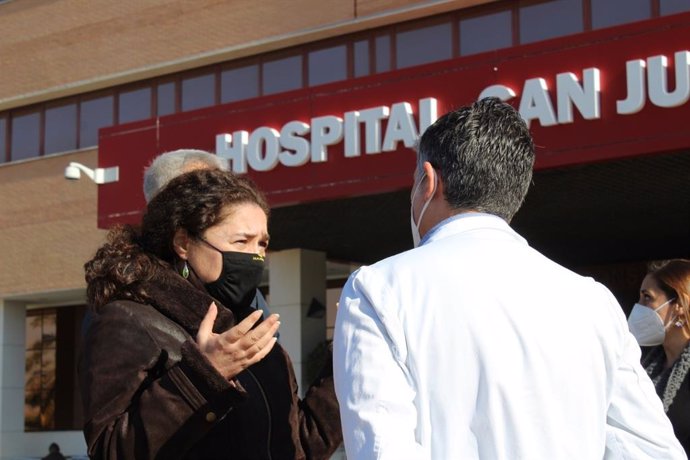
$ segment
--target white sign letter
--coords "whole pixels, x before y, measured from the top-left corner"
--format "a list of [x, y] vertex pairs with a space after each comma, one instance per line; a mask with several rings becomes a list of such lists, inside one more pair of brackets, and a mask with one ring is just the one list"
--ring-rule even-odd
[[220, 134], [216, 135], [216, 153], [219, 157], [227, 159], [231, 164], [231, 168], [234, 173], [242, 174], [247, 172], [246, 148], [248, 141], [248, 131], [237, 131], [232, 134]]
[[419, 101], [419, 135], [421, 136], [427, 128], [437, 120], [438, 116], [438, 104], [437, 99], [433, 98], [424, 98]]
[[[261, 127], [254, 130], [249, 138], [247, 149], [247, 159], [250, 167], [257, 171], [267, 171], [272, 169], [278, 164], [279, 137], [280, 135], [277, 130], [267, 127]], [[265, 154], [263, 151], [265, 145]]]
[[388, 106], [381, 106], [362, 110], [361, 109], [359, 119], [365, 123], [365, 152], [368, 154], [372, 154], [381, 153], [381, 125], [380, 121], [388, 116], [390, 112]]
[[626, 84], [628, 91], [627, 98], [616, 102], [617, 113], [625, 115], [637, 113], [644, 107], [646, 98], [645, 94], [645, 70], [646, 64], [644, 60], [636, 59], [638, 60], [631, 60], [626, 62]]
[[360, 129], [358, 120], [359, 116], [358, 110], [344, 113], [344, 157], [355, 157], [360, 156]]
[[417, 137], [416, 127], [414, 122], [412, 108], [410, 104], [406, 102], [392, 104], [385, 135], [382, 147], [382, 151], [394, 151], [397, 147], [398, 141], [403, 141], [404, 145], [409, 148], [413, 147]]
[[278, 155], [280, 163], [288, 167], [293, 167], [300, 166], [307, 163], [309, 159], [309, 142], [304, 138], [299, 136], [305, 136], [309, 131], [309, 125], [299, 121], [292, 121], [285, 124], [282, 128], [280, 134], [280, 143], [284, 149]]
[[311, 153], [312, 162], [325, 162], [327, 159], [327, 146], [335, 144], [341, 141], [343, 137], [343, 122], [339, 117], [331, 116], [312, 118]]
[[562, 73], [557, 75], [557, 96], [558, 118], [559, 123], [571, 123], [574, 121], [573, 112], [573, 104], [577, 107], [583, 118], [588, 120], [600, 118], [600, 74], [598, 69], [593, 68], [583, 70], [584, 85], [580, 86], [579, 81], [576, 75], [570, 72]]
[[519, 112], [529, 128], [532, 119], [539, 119], [540, 124], [545, 127], [557, 124], [556, 118], [551, 101], [549, 97], [546, 81], [542, 78], [533, 78], [525, 81], [520, 103]]
[[690, 59], [690, 52], [686, 51], [680, 51], [675, 53], [675, 71], [676, 87], [673, 92], [669, 92], [667, 88], [667, 72], [668, 62], [666, 56], [655, 56], [647, 58], [648, 70], [648, 86], [649, 98], [652, 103], [657, 106], [667, 108], [677, 107], [686, 103], [690, 97], [690, 77], [689, 73]]

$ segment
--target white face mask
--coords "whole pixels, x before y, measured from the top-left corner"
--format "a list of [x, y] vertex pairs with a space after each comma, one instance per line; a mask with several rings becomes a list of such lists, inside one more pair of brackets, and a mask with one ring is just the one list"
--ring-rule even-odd
[[413, 239], [413, 244], [415, 248], [418, 247], [421, 240], [421, 236], [420, 234], [419, 227], [422, 221], [423, 216], [435, 193], [436, 189], [436, 185], [437, 178], [434, 174], [434, 187], [433, 191], [431, 195], [425, 202], [420, 213], [419, 219], [417, 223], [415, 223], [414, 218], [414, 199], [418, 190], [420, 186], [423, 181], [423, 178], [418, 182], [413, 192], [411, 199], [410, 221], [411, 225], [411, 231]]
[[639, 345], [644, 346], [653, 346], [660, 345], [664, 342], [666, 330], [673, 321], [673, 318], [666, 326], [657, 312], [675, 299], [671, 299], [666, 302], [657, 308], [653, 309], [637, 303], [634, 306], [628, 319], [629, 330], [636, 339]]

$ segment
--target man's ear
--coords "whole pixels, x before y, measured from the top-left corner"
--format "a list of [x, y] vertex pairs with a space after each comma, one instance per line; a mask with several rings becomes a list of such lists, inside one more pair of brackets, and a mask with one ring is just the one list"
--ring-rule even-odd
[[[431, 164], [427, 160], [423, 164], [423, 168], [425, 175], [425, 182], [419, 187], [422, 187], [424, 200], [428, 200], [431, 196], [436, 194], [442, 187], [441, 181], [436, 171]], [[439, 195], [443, 197], [443, 194]]]
[[187, 260], [187, 256], [189, 243], [191, 239], [185, 229], [178, 229], [175, 233], [173, 240], [173, 248], [178, 257], [183, 260]]

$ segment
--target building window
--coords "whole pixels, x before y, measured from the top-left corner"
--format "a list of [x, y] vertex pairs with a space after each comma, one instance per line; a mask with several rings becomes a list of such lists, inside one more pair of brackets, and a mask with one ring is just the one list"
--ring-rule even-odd
[[[479, 16], [464, 18], [459, 23], [459, 27], [460, 55], [470, 55], [493, 50], [510, 47], [512, 43], [512, 15], [511, 11], [507, 10]], [[485, 33], [488, 29], [492, 33]]]
[[309, 85], [311, 86], [343, 80], [347, 78], [347, 48], [345, 44], [333, 47], [317, 50], [310, 52], [308, 56], [308, 77]]
[[263, 62], [263, 93], [267, 95], [297, 89], [303, 87], [303, 82], [302, 55], [296, 55], [288, 57]]
[[7, 117], [0, 117], [0, 163], [6, 162], [6, 157], [7, 153], [6, 149], [7, 141]]
[[391, 70], [391, 40], [389, 35], [382, 35], [375, 38], [375, 69], [377, 73], [385, 72]]
[[257, 64], [223, 70], [221, 76], [221, 103], [227, 103], [245, 99], [254, 98], [259, 96], [259, 68]]
[[556, 37], [574, 34], [583, 31], [583, 11], [582, 0], [556, 0], [547, 2], [541, 2], [530, 5], [521, 6], [519, 11], [520, 31], [520, 43], [525, 44]]
[[42, 310], [37, 312], [27, 312], [26, 323], [25, 383], [25, 431], [31, 431], [55, 430], [55, 391], [56, 365], [56, 315], [55, 310]]
[[11, 160], [13, 161], [40, 156], [40, 132], [41, 114], [38, 109], [28, 111], [18, 112], [13, 115], [11, 123]]
[[591, 0], [592, 22], [592, 28], [595, 29], [629, 23], [649, 18], [651, 15], [651, 5], [649, 0]]
[[157, 90], [157, 115], [162, 116], [175, 113], [176, 100], [175, 95], [175, 82], [158, 83]]
[[48, 107], [45, 112], [45, 154], [48, 154], [73, 150], [77, 149], [77, 107], [76, 103], [69, 103]]
[[353, 52], [354, 50], [354, 77], [358, 77], [368, 75], [371, 73], [370, 66], [370, 55], [369, 50], [370, 44], [369, 40], [361, 40], [354, 43]]
[[80, 325], [84, 316], [85, 306], [71, 306], [27, 311], [26, 320], [25, 381], [25, 402], [24, 409], [25, 431], [41, 431], [82, 429], [83, 424], [83, 416], [76, 378], [77, 347], [80, 342]]
[[147, 87], [125, 91], [120, 91], [118, 98], [118, 123], [124, 123], [139, 120], [147, 119], [151, 117], [151, 89]]
[[81, 110], [80, 117], [80, 132], [79, 147], [82, 148], [98, 146], [98, 130], [103, 127], [111, 126], [113, 123], [113, 115], [114, 105], [113, 96], [106, 96], [83, 100], [80, 106]]
[[690, 11], [690, 0], [660, 0], [660, 15], [666, 15]]
[[452, 57], [452, 28], [450, 22], [404, 31], [401, 31], [396, 34], [396, 68], [404, 68], [449, 59]]
[[210, 106], [215, 105], [215, 74], [210, 74], [200, 75], [183, 79], [182, 84], [181, 111], [187, 111]]

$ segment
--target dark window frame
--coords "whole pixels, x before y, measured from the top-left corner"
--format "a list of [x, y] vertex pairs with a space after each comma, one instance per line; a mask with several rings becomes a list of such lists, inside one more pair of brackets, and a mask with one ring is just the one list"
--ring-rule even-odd
[[254, 97], [260, 97], [262, 94], [262, 67], [259, 56], [254, 56], [247, 58], [242, 58], [227, 62], [219, 65], [218, 74], [218, 79], [219, 85], [218, 89], [219, 105], [237, 102], [247, 100], [252, 98], [245, 98], [228, 102], [222, 102], [222, 74], [225, 72], [252, 66], [256, 66], [257, 70], [257, 96]]
[[3, 160], [2, 158], [2, 163], [8, 163], [10, 160], [10, 152], [9, 137], [10, 133], [9, 128], [9, 111], [7, 112], [0, 112], [0, 120], [4, 120], [4, 131], [1, 138], [3, 143], [4, 151]]
[[[352, 78], [354, 71], [353, 66], [354, 54], [353, 50], [354, 44], [354, 40], [350, 39], [344, 40], [341, 38], [335, 37], [328, 39], [319, 41], [319, 42], [312, 43], [304, 47], [304, 56], [303, 65], [307, 67], [303, 69], [304, 75], [305, 87], [309, 88], [309, 87], [336, 82], [345, 81]], [[312, 84], [309, 77], [309, 67], [310, 55], [311, 53], [332, 48], [339, 47], [344, 45], [345, 49], [345, 78], [340, 80], [335, 80], [331, 82], [325, 83]]]
[[[147, 80], [125, 85], [115, 88], [115, 100], [117, 103], [117, 108], [116, 112], [117, 118], [114, 120], [117, 125], [122, 124], [155, 118], [157, 110], [157, 106], [154, 105], [155, 98], [156, 100], [158, 84], [155, 80]], [[121, 113], [120, 106], [120, 95], [123, 93], [133, 92], [142, 89], [147, 89], [150, 91], [149, 110], [149, 117], [122, 122], [120, 122], [120, 117]]]
[[[8, 118], [8, 150], [7, 152], [8, 162], [21, 161], [43, 156], [43, 141], [45, 103], [40, 103], [17, 108], [11, 111]], [[18, 159], [13, 159], [14, 124], [16, 117], [30, 113], [35, 111], [38, 115], [38, 151], [36, 155]]]
[[[454, 36], [459, 33], [458, 21], [454, 20], [453, 15], [437, 15], [429, 17], [397, 24], [393, 26], [393, 32], [391, 40], [391, 56], [395, 66], [392, 70], [396, 70], [401, 68], [398, 64], [397, 48], [398, 34], [441, 25], [450, 25], [450, 50], [451, 54], [448, 59], [452, 59], [458, 56], [455, 52], [456, 47], [452, 40]], [[419, 65], [425, 65], [431, 62], [441, 62], [439, 61], [431, 61], [424, 64], [416, 64], [412, 66], [404, 67], [405, 68], [415, 67]]]
[[[454, 19], [454, 26], [457, 30], [456, 44], [458, 49], [457, 57], [465, 57], [461, 52], [462, 47], [461, 38], [460, 22], [465, 20], [484, 17], [499, 13], [507, 12], [510, 16], [511, 29], [510, 34], [511, 47], [519, 45], [519, 10], [517, 4], [507, 4], [503, 2], [498, 2], [487, 5], [482, 5], [470, 8], [465, 14], [459, 14], [462, 12], [456, 12]], [[475, 54], [469, 54], [466, 56], [471, 56]]]
[[[219, 105], [220, 97], [219, 91], [220, 87], [220, 65], [216, 64], [210, 66], [206, 66], [199, 68], [182, 72], [178, 76], [178, 80], [176, 86], [178, 93], [175, 99], [179, 99], [179, 111], [174, 112], [176, 113], [188, 111], [198, 110]], [[212, 86], [213, 88], [213, 102], [209, 105], [198, 107], [192, 109], [184, 110], [182, 106], [183, 102], [183, 92], [184, 80], [206, 76], [211, 76], [213, 80]]]
[[[179, 73], [178, 75], [168, 76], [159, 78], [152, 84], [155, 88], [153, 98], [154, 110], [153, 114], [154, 118], [171, 115], [181, 112], [181, 81]], [[173, 92], [173, 102], [172, 100], [173, 110], [171, 113], [159, 114], [159, 106], [158, 91], [160, 86], [169, 84], [172, 84]]]
[[[82, 149], [97, 148], [98, 144], [97, 142], [95, 146], [91, 145], [84, 146], [81, 142], [81, 124], [83, 112], [83, 107], [84, 103], [97, 99], [108, 97], [113, 98], [112, 111], [112, 124], [107, 126], [117, 126], [118, 114], [117, 108], [118, 106], [117, 87], [84, 94], [79, 96], [79, 111], [77, 123], [78, 123], [79, 137], [77, 140], [77, 149]], [[102, 128], [97, 128], [96, 137], [98, 140], [98, 131]]]
[[80, 104], [79, 97], [75, 96], [68, 97], [46, 102], [42, 108], [43, 116], [43, 121], [41, 125], [41, 132], [42, 156], [51, 155], [67, 151], [63, 151], [48, 153], [46, 153], [48, 149], [46, 136], [47, 126], [46, 127], [47, 119], [47, 111], [53, 108], [67, 105], [74, 104], [76, 109], [75, 112], [75, 150], [79, 149], [79, 139], [80, 125], [79, 127]]
[[[308, 88], [307, 83], [307, 77], [305, 74], [307, 71], [307, 61], [305, 48], [303, 47], [293, 47], [281, 50], [270, 52], [263, 55], [259, 56], [260, 68], [260, 90], [261, 88], [260, 96], [273, 95], [279, 94], [285, 91], [291, 91]], [[293, 57], [300, 57], [301, 61], [300, 69], [301, 74], [300, 77], [301, 83], [297, 88], [266, 94], [264, 86], [264, 80], [263, 76], [265, 72], [265, 67], [267, 63], [284, 59], [290, 58]]]

